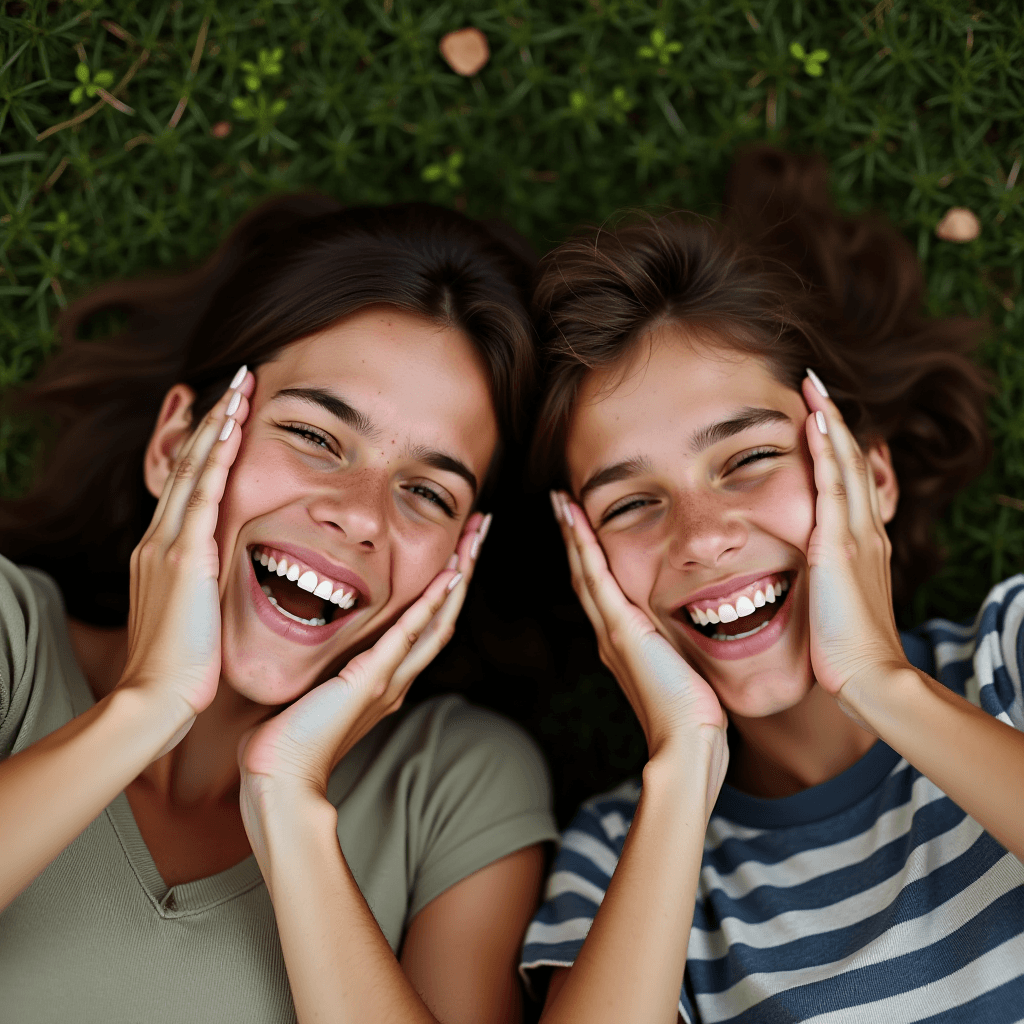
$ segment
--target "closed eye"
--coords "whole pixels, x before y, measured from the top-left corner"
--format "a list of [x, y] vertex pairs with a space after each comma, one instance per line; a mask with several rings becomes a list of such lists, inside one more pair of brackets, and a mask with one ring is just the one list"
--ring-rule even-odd
[[437, 505], [444, 513], [449, 518], [455, 519], [456, 513], [450, 502], [440, 493], [427, 485], [417, 483], [406, 485], [405, 490]]
[[599, 525], [603, 526], [614, 518], [647, 506], [653, 503], [654, 499], [636, 497], [624, 499], [619, 503], [612, 506], [602, 517]]
[[294, 425], [282, 425], [283, 429], [302, 438], [310, 445], [337, 455], [334, 439], [327, 434], [313, 427], [307, 425], [298, 424]]
[[731, 468], [736, 469], [765, 459], [769, 459], [781, 456], [783, 453], [776, 449], [772, 448], [760, 448], [747, 453], [737, 462]]

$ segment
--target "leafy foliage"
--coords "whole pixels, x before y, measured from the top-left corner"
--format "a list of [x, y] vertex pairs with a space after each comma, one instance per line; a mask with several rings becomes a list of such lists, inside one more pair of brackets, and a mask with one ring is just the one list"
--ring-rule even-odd
[[[89, 8], [76, 0], [28, 0], [3, 4], [0, 20], [0, 390], [29, 380], [53, 345], [52, 318], [70, 297], [103, 279], [194, 264], [243, 212], [268, 193], [314, 187], [351, 204], [422, 198], [509, 222], [544, 251], [580, 222], [601, 222], [623, 207], [685, 207], [713, 213], [735, 147], [758, 139], [823, 153], [832, 161], [834, 193], [844, 210], [881, 209], [909, 236], [927, 270], [931, 310], [989, 316], [993, 329], [982, 356], [999, 383], [990, 414], [998, 455], [982, 480], [959, 498], [942, 521], [949, 564], [918, 596], [915, 614], [969, 615], [991, 583], [1021, 566], [1024, 553], [1024, 224], [1020, 170], [1024, 139], [1024, 13], [1016, 0], [879, 0], [667, 0], [657, 5], [639, 0], [487, 0], [340, 0], [327, 4], [306, 0], [101, 0]], [[476, 77], [454, 75], [437, 52], [440, 36], [469, 24], [486, 34], [493, 57]], [[24, 486], [35, 444], [32, 432], [9, 418], [0, 425], [0, 487], [8, 494]], [[961, 246], [936, 240], [933, 228], [952, 205], [974, 209], [984, 225], [979, 239]]]

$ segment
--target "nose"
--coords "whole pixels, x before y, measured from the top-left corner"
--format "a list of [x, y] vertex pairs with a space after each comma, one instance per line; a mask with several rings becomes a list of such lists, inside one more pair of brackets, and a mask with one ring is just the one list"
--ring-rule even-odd
[[697, 565], [713, 568], [730, 554], [739, 551], [747, 540], [747, 529], [740, 516], [734, 514], [728, 503], [713, 495], [688, 495], [676, 501], [671, 523], [672, 532], [669, 547], [669, 562], [677, 569], [693, 568]]
[[369, 550], [378, 550], [382, 545], [386, 529], [388, 482], [370, 470], [353, 474], [342, 487], [336, 486], [318, 496], [308, 505], [309, 513], [317, 524], [341, 535], [350, 544]]

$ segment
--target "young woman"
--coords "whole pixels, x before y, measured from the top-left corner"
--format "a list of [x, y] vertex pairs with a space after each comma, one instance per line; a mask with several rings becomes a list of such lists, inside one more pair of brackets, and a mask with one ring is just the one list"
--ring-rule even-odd
[[[541, 884], [541, 843], [554, 837], [545, 769], [532, 743], [506, 721], [448, 696], [395, 716], [412, 681], [450, 636], [490, 520], [476, 510], [502, 436], [513, 430], [534, 369], [531, 325], [522, 300], [529, 270], [482, 227], [446, 210], [414, 205], [341, 211], [332, 201], [298, 197], [271, 202], [244, 221], [208, 266], [188, 277], [107, 287], [70, 308], [63, 321], [64, 349], [29, 392], [31, 405], [57, 414], [59, 432], [46, 471], [30, 496], [2, 508], [0, 550], [27, 569], [0, 558], [0, 1016], [16, 1021], [419, 1021], [511, 1023], [519, 1018], [516, 954]], [[76, 341], [77, 329], [118, 308], [129, 312], [128, 329], [109, 343]]]
[[601, 654], [636, 711], [650, 750], [642, 778], [586, 803], [563, 838], [544, 904], [527, 933], [522, 968], [551, 974], [543, 1021], [665, 1023], [672, 1021], [1017, 1021], [1024, 996], [1024, 748], [1022, 700], [1024, 577], [996, 586], [972, 625], [935, 621], [900, 635], [892, 609], [935, 562], [928, 529], [937, 507], [985, 462], [984, 383], [967, 359], [972, 325], [922, 316], [922, 277], [905, 242], [883, 222], [839, 217], [828, 198], [823, 163], [764, 150], [749, 154], [733, 169], [725, 229], [675, 216], [571, 242], [549, 255], [537, 295], [547, 322], [550, 369], [535, 451], [550, 480], [577, 593], [596, 631]]

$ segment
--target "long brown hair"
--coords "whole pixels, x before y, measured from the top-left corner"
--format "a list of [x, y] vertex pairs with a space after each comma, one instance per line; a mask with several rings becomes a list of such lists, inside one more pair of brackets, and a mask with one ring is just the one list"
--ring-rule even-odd
[[[71, 616], [99, 625], [123, 624], [128, 611], [128, 561], [156, 506], [143, 481], [142, 459], [165, 392], [177, 382], [194, 389], [193, 421], [210, 409], [241, 363], [255, 369], [284, 347], [372, 304], [388, 304], [462, 331], [483, 357], [502, 438], [517, 432], [535, 376], [535, 348], [527, 304], [531, 267], [491, 230], [453, 211], [424, 204], [344, 209], [326, 196], [298, 195], [268, 201], [243, 219], [209, 261], [195, 272], [158, 279], [108, 283], [70, 305], [58, 321], [62, 348], [18, 399], [14, 408], [47, 415], [55, 425], [53, 442], [33, 488], [22, 499], [0, 502], [0, 551], [8, 558], [42, 568], [58, 580]], [[99, 341], [80, 341], [81, 329], [115, 311], [127, 317], [127, 327], [114, 337]]]
[[731, 168], [721, 223], [679, 214], [645, 219], [614, 230], [591, 231], [558, 247], [543, 260], [534, 299], [541, 328], [546, 376], [533, 446], [533, 468], [545, 483], [564, 486], [566, 435], [580, 385], [591, 370], [622, 366], [638, 342], [656, 325], [679, 322], [726, 345], [764, 358], [779, 382], [798, 390], [806, 366], [817, 370], [861, 444], [883, 438], [890, 447], [901, 491], [897, 513], [889, 525], [895, 604], [908, 602], [914, 588], [937, 569], [941, 559], [933, 534], [934, 519], [948, 499], [982, 470], [992, 453], [984, 416], [989, 384], [969, 357], [985, 324], [964, 318], [938, 319], [924, 315], [924, 276], [907, 241], [882, 217], [842, 217], [829, 198], [825, 160], [760, 146], [742, 153]]

